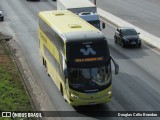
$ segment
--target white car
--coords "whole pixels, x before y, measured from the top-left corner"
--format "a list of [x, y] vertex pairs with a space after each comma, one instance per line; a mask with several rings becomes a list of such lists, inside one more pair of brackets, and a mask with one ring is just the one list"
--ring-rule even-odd
[[4, 20], [4, 16], [2, 10], [0, 10], [0, 20], [3, 21]]

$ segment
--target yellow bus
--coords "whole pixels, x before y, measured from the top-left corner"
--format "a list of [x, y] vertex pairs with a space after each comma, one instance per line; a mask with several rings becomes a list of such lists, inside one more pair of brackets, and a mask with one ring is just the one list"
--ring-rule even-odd
[[110, 54], [106, 38], [104, 36], [100, 31], [88, 23], [78, 16], [67, 10], [60, 10], [58, 11], [43, 11], [39, 13], [39, 26], [38, 31], [40, 50], [40, 56], [41, 54], [43, 64], [48, 74], [52, 79], [62, 94], [64, 98], [67, 102], [73, 106], [87, 105], [91, 105], [110, 102], [112, 97], [112, 86], [111, 63], [112, 59], [115, 66], [115, 74], [118, 74], [119, 67], [117, 63], [113, 59]]

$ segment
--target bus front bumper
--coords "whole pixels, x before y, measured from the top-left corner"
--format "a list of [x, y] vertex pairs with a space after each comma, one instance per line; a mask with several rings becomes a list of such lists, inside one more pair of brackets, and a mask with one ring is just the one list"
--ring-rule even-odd
[[89, 100], [88, 98], [86, 99], [78, 97], [72, 94], [71, 93], [69, 102], [72, 106], [76, 106], [89, 105], [93, 105], [105, 103], [111, 102], [112, 96], [112, 91], [108, 91], [105, 95], [99, 98], [95, 98], [93, 97], [92, 99], [92, 96]]

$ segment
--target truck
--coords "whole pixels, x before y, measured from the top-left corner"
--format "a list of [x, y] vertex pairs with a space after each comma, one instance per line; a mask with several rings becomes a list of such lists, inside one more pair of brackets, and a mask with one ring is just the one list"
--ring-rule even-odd
[[105, 24], [106, 23], [102, 22], [102, 25], [99, 18], [99, 15], [97, 13], [97, 9], [96, 5], [95, 5], [91, 2], [88, 0], [57, 0], [57, 10], [68, 10], [76, 14], [86, 21], [100, 30], [104, 29], [105, 28]]

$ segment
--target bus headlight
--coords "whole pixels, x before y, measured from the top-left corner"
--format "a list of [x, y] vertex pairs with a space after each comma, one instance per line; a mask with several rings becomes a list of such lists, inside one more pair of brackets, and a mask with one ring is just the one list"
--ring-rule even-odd
[[112, 94], [112, 91], [108, 91], [107, 95], [106, 93], [107, 96]]
[[110, 100], [112, 97], [112, 91], [108, 91], [106, 95]]
[[78, 99], [78, 96], [74, 95], [76, 94], [71, 93], [71, 97], [74, 98]]

